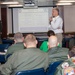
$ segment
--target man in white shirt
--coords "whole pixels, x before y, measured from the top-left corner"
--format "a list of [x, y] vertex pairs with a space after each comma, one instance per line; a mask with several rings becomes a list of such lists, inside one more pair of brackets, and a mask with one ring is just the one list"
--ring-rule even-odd
[[63, 28], [62, 30], [63, 25], [63, 21], [61, 17], [59, 15], [59, 9], [56, 7], [52, 9], [52, 17], [50, 17], [50, 24], [49, 29], [54, 31], [58, 39], [58, 41], [62, 47], [62, 38]]

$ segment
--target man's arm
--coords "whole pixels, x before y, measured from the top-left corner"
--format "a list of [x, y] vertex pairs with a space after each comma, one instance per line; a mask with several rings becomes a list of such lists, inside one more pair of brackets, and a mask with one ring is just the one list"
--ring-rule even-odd
[[61, 70], [55, 70], [57, 71], [53, 74], [56, 75], [63, 75]]
[[17, 54], [15, 53], [9, 57], [6, 63], [0, 66], [0, 68], [1, 74], [5, 75], [9, 75], [13, 72], [14, 68], [14, 66], [13, 66], [16, 61], [17, 57]]
[[60, 25], [63, 23], [62, 19], [58, 18], [60, 19], [55, 19], [57, 20], [54, 19], [51, 23], [51, 27], [54, 29], [60, 29]]
[[64, 75], [64, 72], [61, 66], [61, 63], [56, 69], [55, 73], [53, 74], [56, 75]]

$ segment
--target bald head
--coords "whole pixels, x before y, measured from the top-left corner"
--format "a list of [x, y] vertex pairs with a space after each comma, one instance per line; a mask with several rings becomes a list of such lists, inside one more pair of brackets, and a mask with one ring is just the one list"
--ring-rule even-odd
[[56, 47], [58, 45], [58, 41], [56, 36], [50, 36], [49, 39], [49, 48], [54, 47]]

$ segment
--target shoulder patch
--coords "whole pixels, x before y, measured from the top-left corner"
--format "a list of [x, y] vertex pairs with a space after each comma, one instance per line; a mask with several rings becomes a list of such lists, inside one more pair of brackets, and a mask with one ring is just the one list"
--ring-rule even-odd
[[73, 57], [71, 58], [73, 63], [75, 64], [75, 57]]
[[64, 75], [75, 75], [75, 69], [72, 67], [68, 67], [64, 69]]
[[67, 62], [63, 62], [65, 63], [61, 63], [63, 64], [61, 65], [63, 69], [69, 67], [69, 63]]

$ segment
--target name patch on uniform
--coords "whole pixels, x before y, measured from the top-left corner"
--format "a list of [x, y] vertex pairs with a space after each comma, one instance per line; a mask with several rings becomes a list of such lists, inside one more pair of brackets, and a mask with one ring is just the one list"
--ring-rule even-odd
[[72, 67], [68, 67], [64, 69], [64, 75], [75, 75], [75, 69]]

